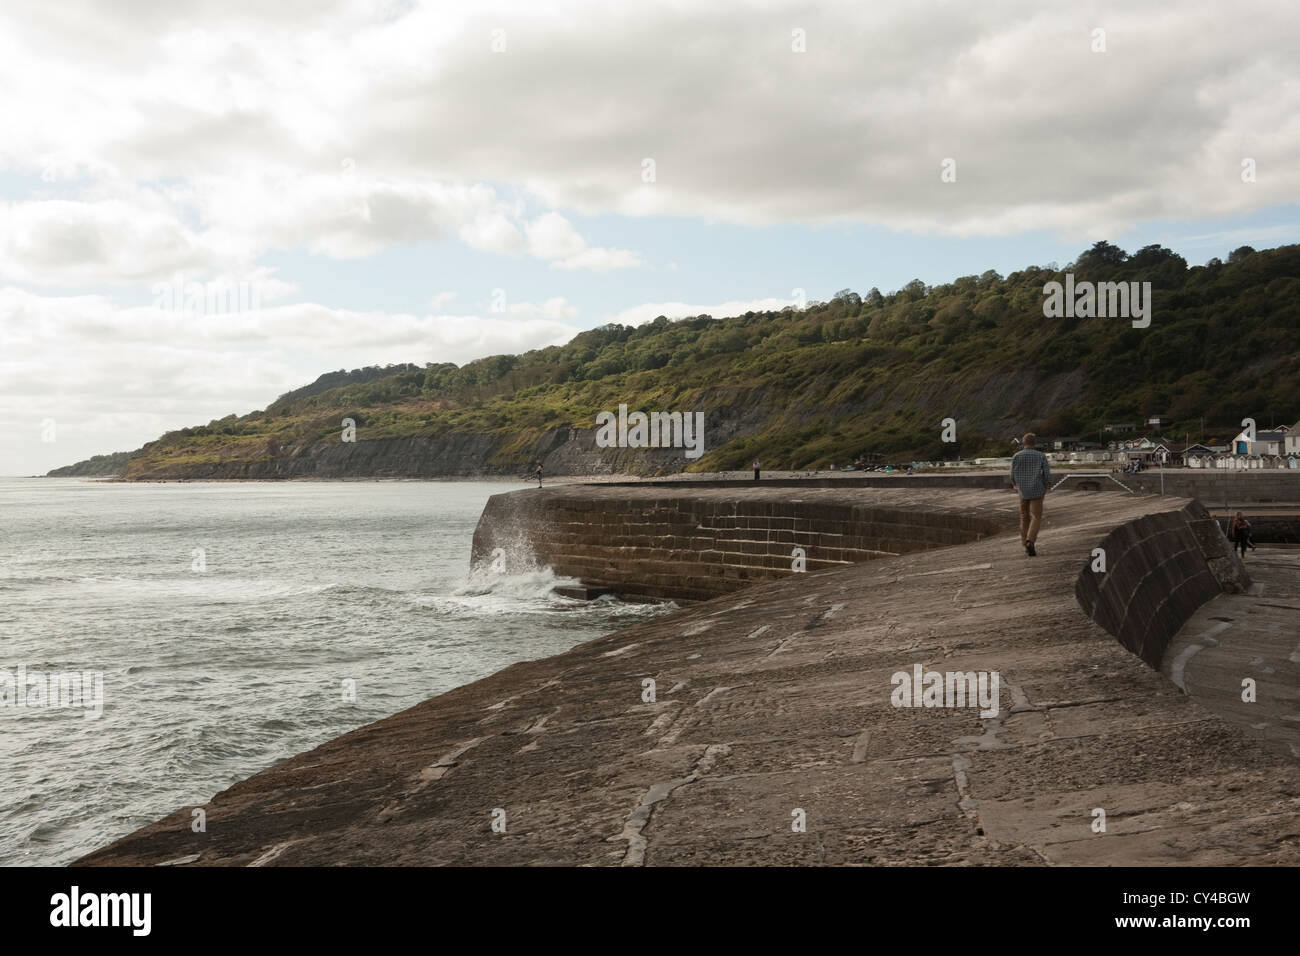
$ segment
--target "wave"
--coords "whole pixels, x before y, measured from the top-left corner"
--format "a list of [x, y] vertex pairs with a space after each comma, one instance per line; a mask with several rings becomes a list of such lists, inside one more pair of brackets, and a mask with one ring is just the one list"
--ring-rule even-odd
[[453, 597], [482, 597], [489, 596], [529, 603], [540, 601], [564, 602], [574, 600], [554, 594], [554, 587], [580, 584], [579, 579], [557, 575], [549, 566], [512, 574], [492, 571], [485, 568], [478, 568], [470, 572], [464, 584], [453, 591]]

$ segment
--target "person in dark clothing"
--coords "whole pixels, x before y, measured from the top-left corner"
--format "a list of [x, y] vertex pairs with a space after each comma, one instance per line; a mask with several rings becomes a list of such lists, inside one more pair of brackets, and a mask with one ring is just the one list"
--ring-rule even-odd
[[761, 461], [756, 457], [753, 462], [753, 478], [757, 482], [760, 478]]
[[1244, 559], [1248, 547], [1254, 549], [1251, 539], [1251, 526], [1242, 511], [1237, 511], [1229, 525], [1229, 540], [1234, 544], [1234, 551], [1240, 550], [1240, 555]]
[[534, 475], [537, 479], [539, 488], [542, 487], [542, 480], [543, 468], [541, 460], [536, 460]]

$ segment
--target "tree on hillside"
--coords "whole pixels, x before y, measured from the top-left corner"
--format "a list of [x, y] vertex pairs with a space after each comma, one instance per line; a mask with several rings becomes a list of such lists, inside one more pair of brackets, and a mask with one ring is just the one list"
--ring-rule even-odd
[[1080, 255], [1076, 263], [1076, 268], [1080, 270], [1111, 269], [1121, 266], [1129, 259], [1128, 254], [1121, 248], [1103, 240], [1097, 242], [1088, 250]]

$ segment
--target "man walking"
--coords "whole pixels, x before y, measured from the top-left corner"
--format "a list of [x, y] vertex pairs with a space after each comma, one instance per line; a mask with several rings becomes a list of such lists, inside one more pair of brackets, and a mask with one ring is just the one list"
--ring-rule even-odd
[[756, 481], [760, 480], [761, 461], [756, 457], [753, 462], [753, 480]]
[[1050, 479], [1050, 469], [1047, 456], [1036, 448], [1036, 434], [1028, 433], [1023, 436], [1021, 450], [1014, 455], [1011, 462], [1011, 474], [1013, 485], [1020, 495], [1020, 531], [1022, 543], [1028, 556], [1036, 556], [1035, 543], [1042, 519], [1044, 497], [1047, 492]]

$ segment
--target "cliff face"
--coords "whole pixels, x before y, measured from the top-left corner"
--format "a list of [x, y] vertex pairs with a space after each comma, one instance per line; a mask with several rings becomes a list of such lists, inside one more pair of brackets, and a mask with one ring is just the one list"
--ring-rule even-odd
[[687, 463], [680, 449], [599, 448], [595, 443], [595, 429], [553, 429], [544, 433], [523, 455], [509, 449], [509, 436], [481, 434], [455, 434], [344, 442], [337, 438], [285, 446], [276, 454], [253, 460], [181, 459], [161, 465], [143, 457], [127, 464], [123, 477], [130, 480], [409, 478], [515, 476], [532, 472], [532, 462], [541, 459], [545, 474], [584, 475], [620, 474], [649, 475], [680, 471]]
[[952, 406], [971, 409], [971, 422], [998, 433], [1022, 431], [1028, 420], [1023, 413], [1008, 415], [1005, 406], [990, 402], [984, 393], [998, 397], [1005, 389], [1065, 405], [1077, 399], [1083, 380], [1078, 373], [1042, 377], [1023, 370], [1010, 376], [975, 376], [972, 382], [946, 389], [941, 403], [927, 390], [913, 395], [910, 385], [864, 400], [799, 409], [791, 408], [792, 396], [781, 389], [715, 390], [699, 402], [685, 404], [684, 411], [707, 413], [702, 458], [688, 459], [683, 448], [625, 448], [596, 446], [597, 428], [565, 426], [536, 431], [450, 431], [441, 435], [414, 434], [387, 438], [365, 438], [364, 426], [358, 428], [358, 441], [344, 443], [337, 431], [325, 437], [280, 443], [260, 437], [233, 436], [213, 445], [214, 434], [182, 440], [173, 433], [133, 454], [119, 473], [128, 480], [160, 480], [515, 476], [530, 472], [539, 458], [547, 475], [658, 475], [680, 473], [695, 461], [714, 470], [746, 466], [755, 453], [773, 467], [789, 454], [767, 455], [759, 437], [776, 426], [798, 429], [800, 448], [815, 445], [836, 429], [828, 422], [852, 422], [886, 408], [895, 410], [933, 405], [927, 417], [937, 422]]

